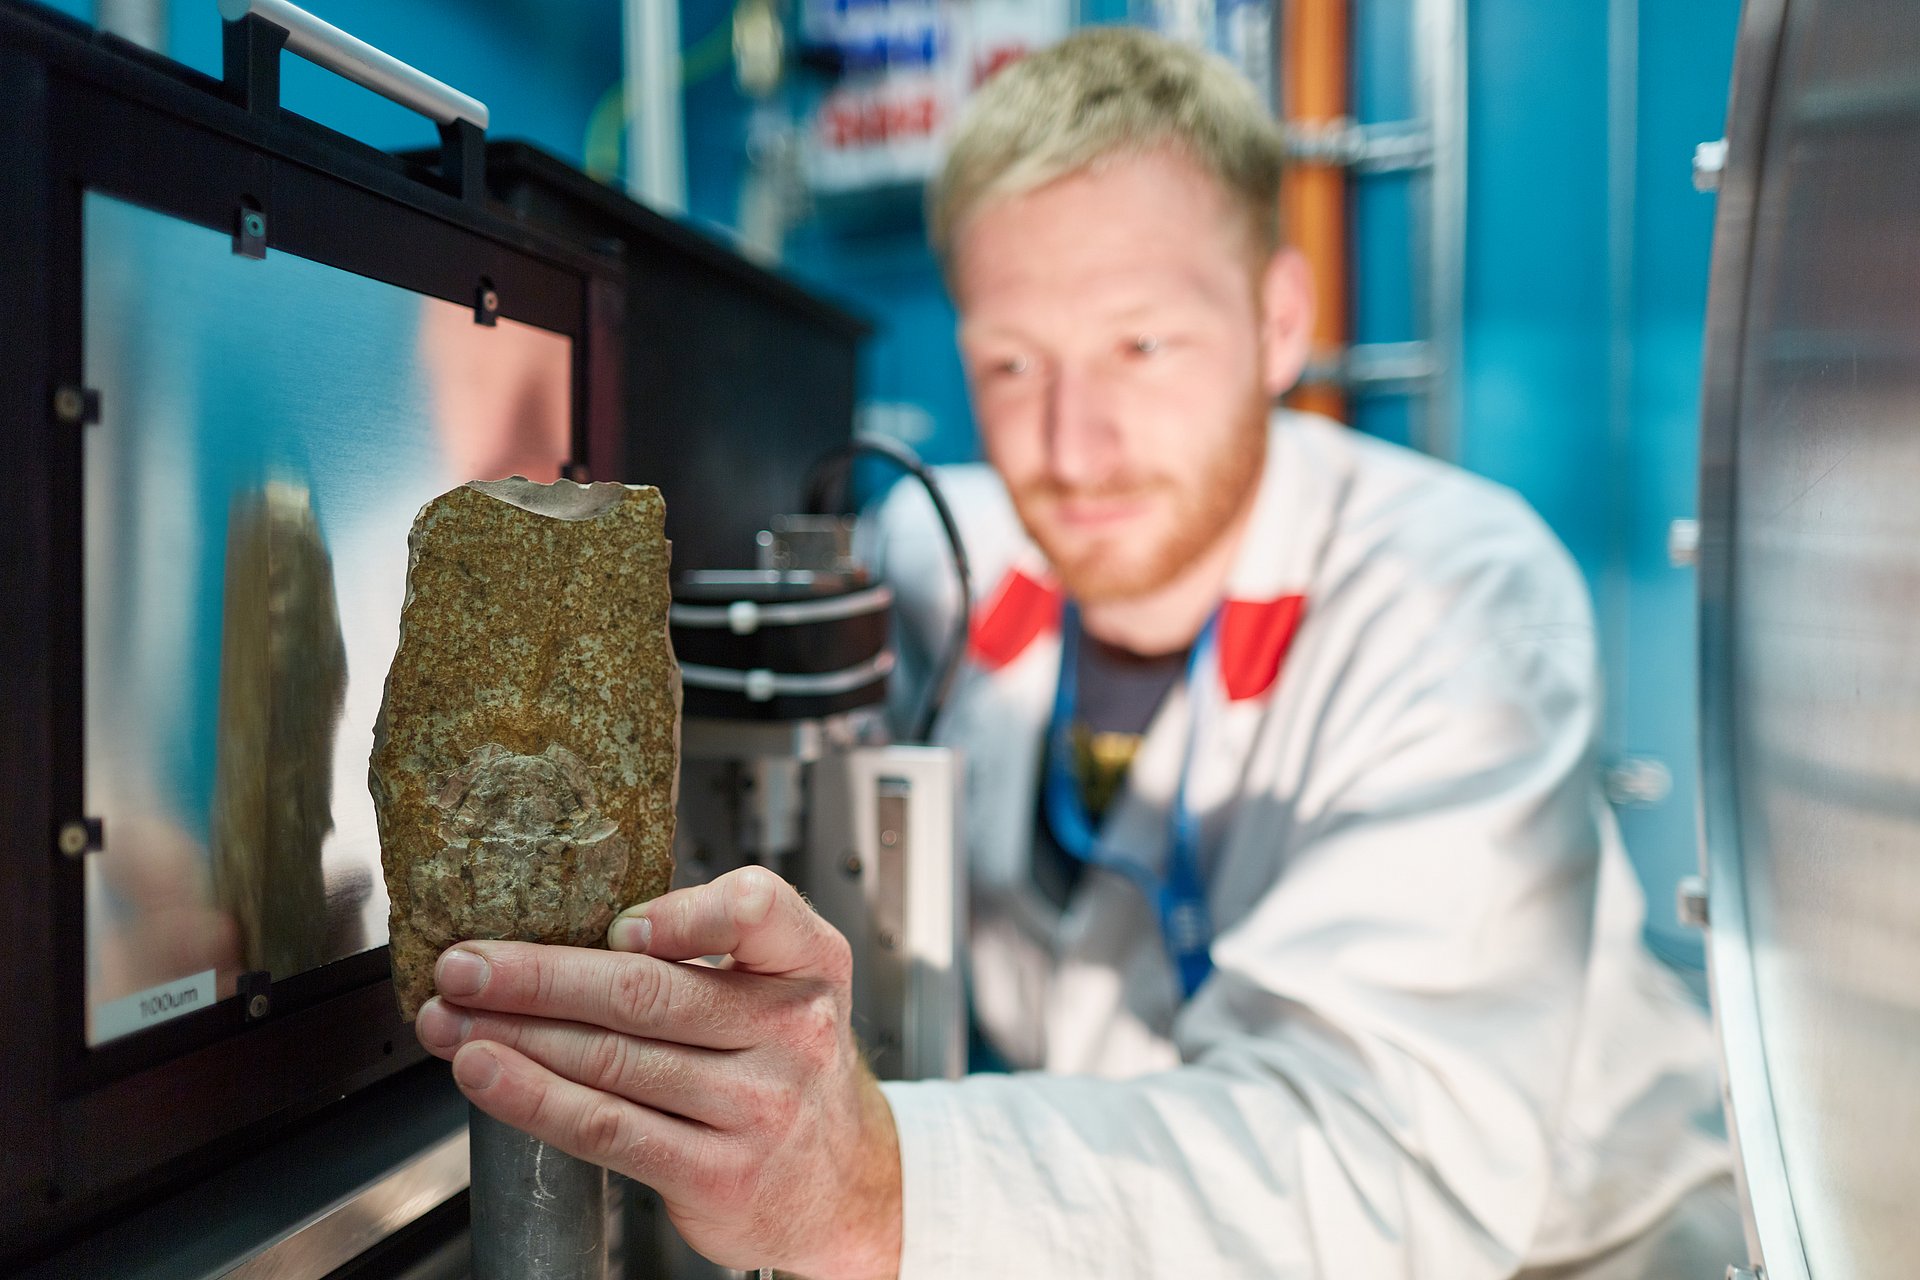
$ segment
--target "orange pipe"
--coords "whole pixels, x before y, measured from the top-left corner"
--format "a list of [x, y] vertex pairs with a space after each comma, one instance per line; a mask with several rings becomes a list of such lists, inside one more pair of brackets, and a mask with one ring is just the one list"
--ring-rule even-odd
[[[1281, 191], [1283, 226], [1290, 242], [1305, 256], [1311, 268], [1317, 304], [1312, 343], [1316, 356], [1334, 356], [1349, 342], [1346, 170], [1338, 166], [1297, 162], [1289, 166]], [[1323, 125], [1349, 116], [1349, 0], [1283, 0], [1281, 120], [1293, 125]], [[1284, 399], [1290, 406], [1346, 420], [1346, 396], [1337, 386], [1318, 385], [1298, 387]]]

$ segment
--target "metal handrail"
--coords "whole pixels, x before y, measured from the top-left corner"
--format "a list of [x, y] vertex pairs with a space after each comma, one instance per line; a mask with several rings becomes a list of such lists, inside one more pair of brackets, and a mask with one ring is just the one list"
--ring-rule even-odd
[[486, 105], [284, 0], [218, 0], [219, 13], [226, 22], [239, 22], [252, 14], [287, 32], [285, 49], [444, 126], [466, 121], [484, 132], [491, 116]]

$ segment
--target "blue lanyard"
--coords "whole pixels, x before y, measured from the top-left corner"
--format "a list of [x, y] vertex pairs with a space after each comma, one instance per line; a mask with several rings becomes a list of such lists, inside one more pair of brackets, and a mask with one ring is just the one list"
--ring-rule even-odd
[[1080, 632], [1077, 608], [1069, 600], [1063, 613], [1060, 671], [1048, 737], [1047, 767], [1043, 791], [1044, 812], [1052, 835], [1063, 850], [1078, 861], [1120, 873], [1134, 882], [1154, 907], [1185, 996], [1190, 998], [1213, 970], [1210, 950], [1212, 927], [1198, 859], [1199, 829], [1188, 805], [1188, 785], [1196, 743], [1202, 735], [1200, 714], [1206, 692], [1199, 687], [1200, 673], [1211, 670], [1219, 615], [1209, 619], [1189, 655], [1185, 677], [1191, 706], [1190, 729], [1170, 819], [1168, 855], [1164, 872], [1158, 875], [1139, 862], [1106, 848], [1087, 810], [1075, 772], [1072, 733], [1077, 697], [1077, 652]]

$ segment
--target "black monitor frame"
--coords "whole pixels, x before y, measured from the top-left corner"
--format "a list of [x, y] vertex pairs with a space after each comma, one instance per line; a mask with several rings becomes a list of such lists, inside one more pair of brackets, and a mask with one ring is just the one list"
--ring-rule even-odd
[[[409, 164], [279, 109], [276, 43], [252, 26], [229, 27], [224, 84], [22, 0], [0, 2], [0, 390], [0, 436], [9, 446], [5, 517], [0, 517], [0, 671], [7, 691], [0, 738], [0, 946], [0, 1267], [58, 1244], [108, 1212], [202, 1172], [302, 1116], [422, 1060], [394, 1005], [385, 946], [273, 984], [263, 1017], [250, 992], [93, 1050], [85, 1046], [84, 857], [112, 857], [112, 832], [90, 827], [83, 805], [82, 445], [91, 408], [83, 379], [82, 197], [93, 190], [236, 237], [236, 251], [287, 252], [413, 291], [479, 308], [489, 288], [502, 315], [573, 339], [573, 475], [621, 475], [624, 270], [620, 263], [518, 223], [485, 206], [482, 139], [470, 129], [446, 131], [442, 173]], [[248, 212], [265, 215], [264, 243], [245, 245]], [[98, 837], [104, 848], [73, 854], [76, 829]]]

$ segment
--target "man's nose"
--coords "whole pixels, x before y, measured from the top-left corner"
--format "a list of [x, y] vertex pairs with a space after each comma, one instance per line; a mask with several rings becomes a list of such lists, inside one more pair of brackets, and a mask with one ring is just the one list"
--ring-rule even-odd
[[1079, 370], [1063, 367], [1055, 369], [1049, 389], [1047, 446], [1049, 470], [1055, 483], [1068, 488], [1093, 488], [1110, 479], [1117, 469], [1119, 436], [1112, 405], [1100, 381]]

